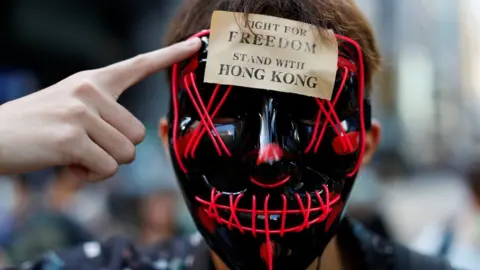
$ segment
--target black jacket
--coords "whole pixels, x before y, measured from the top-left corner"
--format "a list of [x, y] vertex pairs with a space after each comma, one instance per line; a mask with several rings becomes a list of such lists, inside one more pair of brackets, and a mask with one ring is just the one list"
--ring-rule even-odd
[[[113, 238], [103, 243], [92, 242], [61, 252], [51, 253], [38, 260], [25, 263], [18, 268], [6, 268], [10, 270], [58, 270], [62, 269], [69, 270], [127, 270], [213, 270], [208, 248], [200, 235], [196, 234], [191, 235], [160, 243], [145, 250], [138, 250], [127, 240], [123, 238]], [[352, 265], [351, 269], [360, 270], [448, 270], [453, 269], [447, 262], [437, 258], [430, 257], [413, 252], [401, 246], [386, 240], [368, 231], [364, 227], [357, 223], [344, 220], [338, 235], [338, 241], [342, 249], [348, 249], [346, 258]]]

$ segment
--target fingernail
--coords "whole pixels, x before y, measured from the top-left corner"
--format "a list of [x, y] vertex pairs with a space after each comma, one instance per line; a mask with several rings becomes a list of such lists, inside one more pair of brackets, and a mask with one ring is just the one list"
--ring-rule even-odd
[[201, 41], [200, 40], [198, 37], [194, 37], [196, 38], [191, 38], [186, 41], [185, 42], [186, 45], [189, 46], [193, 47], [199, 45]]

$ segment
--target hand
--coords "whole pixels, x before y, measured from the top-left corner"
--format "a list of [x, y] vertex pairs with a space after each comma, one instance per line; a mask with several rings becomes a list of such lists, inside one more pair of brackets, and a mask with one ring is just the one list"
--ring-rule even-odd
[[78, 174], [92, 181], [105, 179], [115, 174], [119, 165], [131, 162], [135, 156], [135, 145], [141, 142], [145, 135], [145, 126], [127, 110], [117, 103], [118, 97], [128, 88], [142, 79], [192, 55], [200, 48], [201, 41], [194, 39], [145, 54], [99, 69], [80, 72], [52, 86], [20, 99], [15, 100], [0, 106], [0, 173], [19, 173], [61, 165], [67, 165]]

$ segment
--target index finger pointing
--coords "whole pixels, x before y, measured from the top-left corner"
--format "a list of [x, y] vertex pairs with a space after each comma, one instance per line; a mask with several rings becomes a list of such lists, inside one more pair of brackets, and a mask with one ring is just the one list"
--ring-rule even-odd
[[143, 54], [137, 56], [111, 65], [101, 69], [97, 70], [98, 74], [94, 79], [99, 85], [100, 89], [116, 99], [128, 88], [150, 75], [168, 67], [191, 56], [198, 51], [201, 45], [201, 42], [199, 38], [193, 38], [186, 41], [175, 44], [155, 51]]

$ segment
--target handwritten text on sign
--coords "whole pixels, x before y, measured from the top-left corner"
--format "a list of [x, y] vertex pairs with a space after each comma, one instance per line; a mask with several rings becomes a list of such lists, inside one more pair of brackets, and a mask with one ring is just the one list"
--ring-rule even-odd
[[338, 52], [337, 42], [332, 31], [325, 30], [321, 35], [316, 27], [308, 24], [270, 16], [254, 14], [250, 14], [246, 22], [244, 13], [237, 13], [221, 11], [215, 11], [212, 18], [208, 57], [205, 74], [205, 82], [293, 93], [325, 99], [330, 99], [332, 95], [337, 68]]

